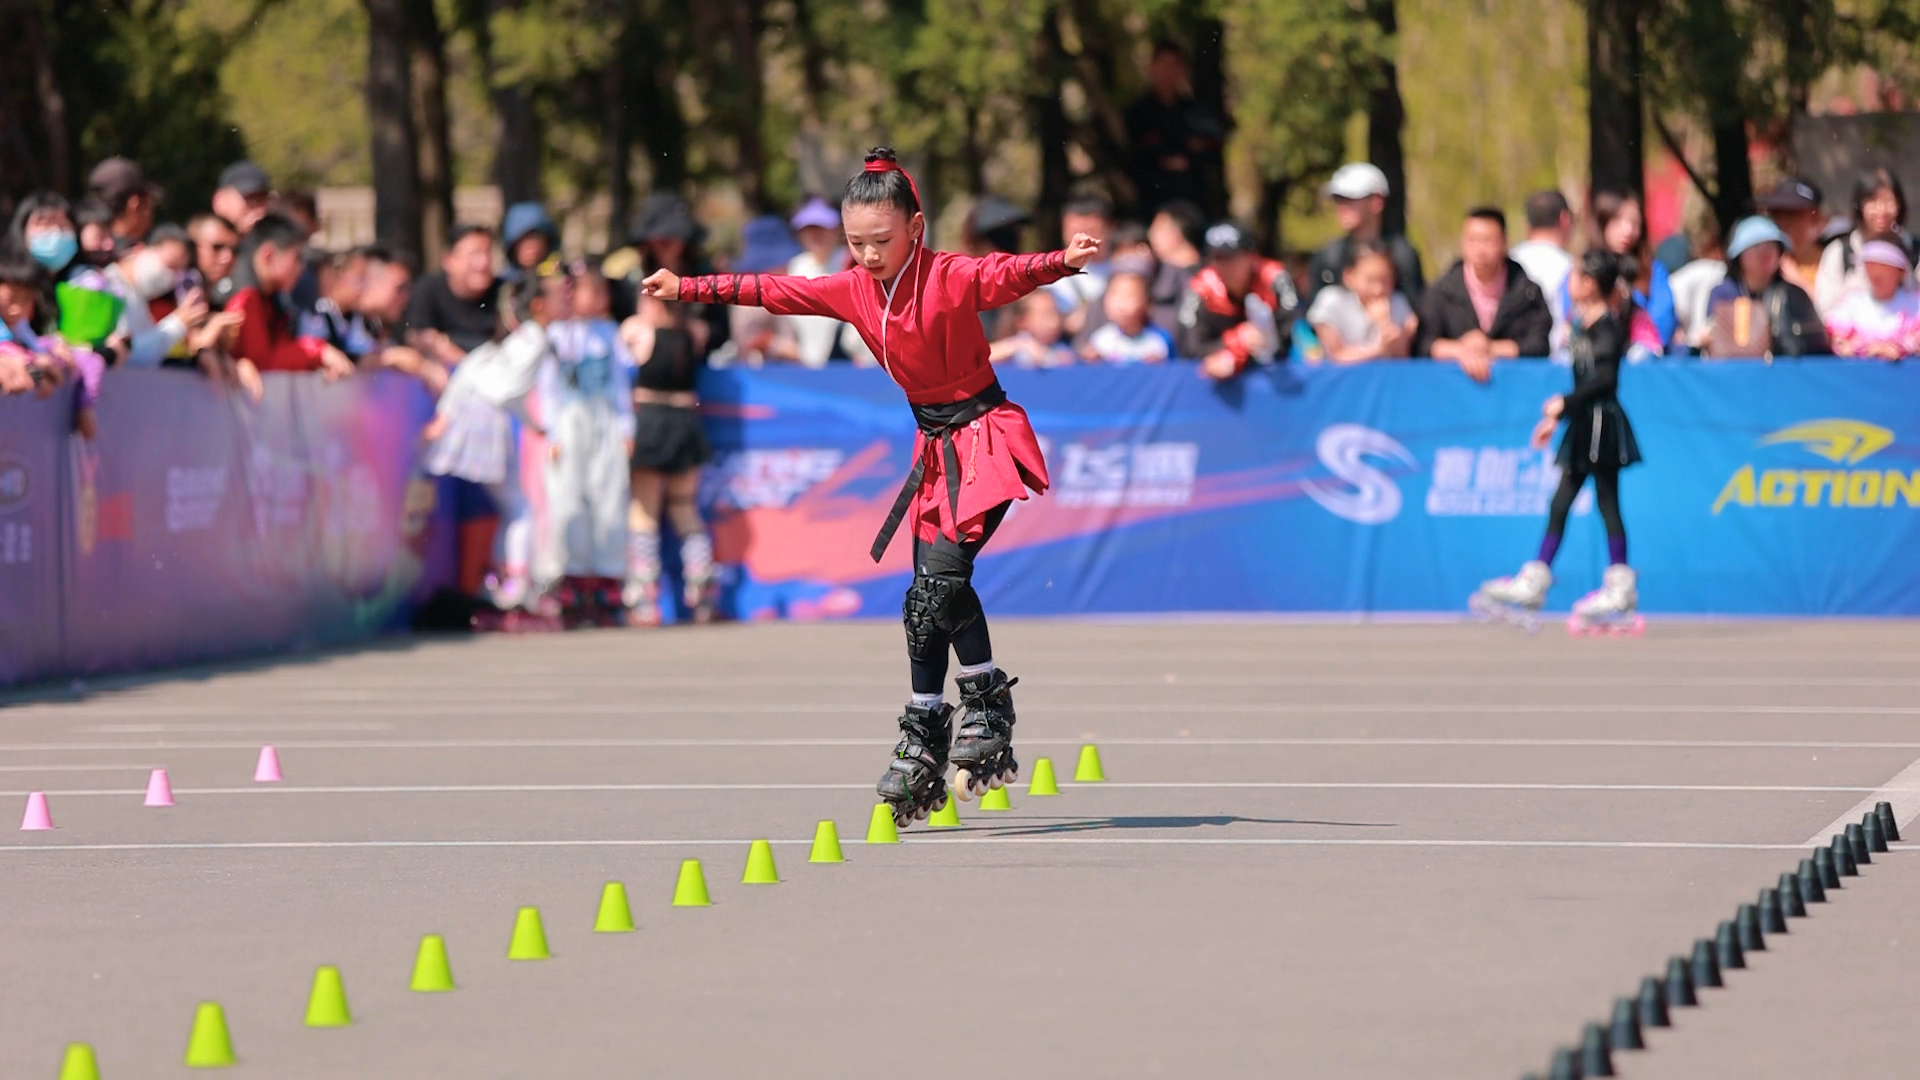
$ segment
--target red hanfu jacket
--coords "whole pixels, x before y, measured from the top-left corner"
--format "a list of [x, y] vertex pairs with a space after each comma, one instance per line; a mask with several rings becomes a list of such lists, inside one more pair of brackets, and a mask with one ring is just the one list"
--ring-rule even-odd
[[[1038, 288], [1073, 274], [1062, 251], [1021, 255], [994, 254], [980, 258], [918, 248], [901, 274], [892, 297], [873, 274], [858, 266], [823, 278], [751, 274], [681, 278], [679, 300], [757, 306], [777, 314], [828, 316], [850, 323], [913, 405], [949, 405], [967, 401], [996, 383], [978, 313], [1009, 304]], [[1004, 401], [953, 434], [961, 475], [957, 514], [950, 508], [944, 461], [935, 441], [917, 432], [914, 458], [925, 466], [909, 515], [917, 538], [929, 542], [942, 535], [961, 541], [980, 537], [984, 515], [1000, 503], [1046, 491], [1049, 481], [1043, 456], [1024, 409]]]

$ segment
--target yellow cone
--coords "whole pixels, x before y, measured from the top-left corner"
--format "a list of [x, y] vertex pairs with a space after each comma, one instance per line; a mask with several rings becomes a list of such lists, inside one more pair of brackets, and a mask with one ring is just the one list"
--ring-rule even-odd
[[777, 884], [780, 880], [778, 876], [770, 843], [766, 839], [752, 841], [742, 880], [742, 884]]
[[1010, 811], [1011, 807], [1008, 790], [1005, 786], [997, 788], [991, 788], [980, 798], [979, 807], [982, 811]]
[[68, 1043], [58, 1080], [101, 1080], [94, 1051], [89, 1043]]
[[866, 843], [872, 844], [881, 843], [899, 843], [898, 832], [893, 820], [891, 809], [885, 802], [875, 804], [866, 837]]
[[456, 989], [444, 940], [440, 934], [425, 934], [422, 939], [417, 952], [416, 960], [409, 987], [413, 992], [447, 992]]
[[536, 907], [526, 906], [518, 909], [508, 954], [509, 960], [549, 960], [550, 955], [540, 915]]
[[616, 881], [605, 883], [593, 930], [598, 933], [609, 933], [632, 932], [635, 928], [624, 884]]
[[962, 823], [958, 813], [957, 800], [949, 793], [942, 806], [934, 811], [927, 820], [927, 824], [931, 827], [959, 827]]
[[1059, 794], [1053, 763], [1050, 758], [1042, 757], [1035, 760], [1028, 793], [1031, 796], [1054, 796]]
[[1090, 743], [1081, 747], [1073, 781], [1080, 783], [1101, 782], [1105, 780], [1099, 753], [1095, 745]]
[[829, 819], [818, 822], [809, 858], [809, 863], [838, 863], [844, 861], [835, 823]]
[[217, 1002], [201, 1002], [197, 1008], [184, 1061], [187, 1066], [199, 1068], [220, 1068], [232, 1066], [236, 1061], [223, 1011]]
[[711, 902], [709, 896], [701, 865], [698, 859], [685, 859], [682, 864], [676, 886], [673, 902], [673, 906], [709, 906]]
[[342, 1027], [351, 1025], [352, 1021], [340, 971], [336, 966], [327, 965], [316, 968], [305, 1018], [305, 1025], [309, 1027]]

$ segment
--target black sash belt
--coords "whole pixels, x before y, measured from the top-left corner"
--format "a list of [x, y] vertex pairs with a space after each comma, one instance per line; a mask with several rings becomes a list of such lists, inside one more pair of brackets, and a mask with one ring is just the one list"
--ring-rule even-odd
[[881, 560], [898, 528], [910, 510], [914, 496], [923, 481], [926, 465], [926, 452], [937, 444], [942, 458], [949, 501], [956, 532], [959, 527], [958, 507], [961, 482], [958, 457], [953, 437], [954, 433], [1008, 400], [1004, 391], [996, 381], [976, 395], [958, 403], [931, 405], [912, 405], [912, 411], [919, 429], [929, 439], [920, 454], [916, 455], [913, 466], [873, 544], [870, 555], [876, 563]]

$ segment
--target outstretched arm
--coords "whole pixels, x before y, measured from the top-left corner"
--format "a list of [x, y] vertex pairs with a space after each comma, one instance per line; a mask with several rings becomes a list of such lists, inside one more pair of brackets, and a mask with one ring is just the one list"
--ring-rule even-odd
[[810, 279], [792, 275], [730, 274], [683, 277], [663, 268], [647, 277], [641, 287], [644, 295], [667, 300], [760, 307], [776, 314], [791, 315], [818, 315], [846, 319], [841, 309], [848, 306], [845, 278], [839, 274]]
[[1076, 234], [1066, 250], [1018, 255], [993, 253], [973, 261], [976, 308], [990, 310], [1013, 302], [1035, 290], [1076, 273], [1084, 267], [1100, 249], [1101, 243], [1084, 234]]

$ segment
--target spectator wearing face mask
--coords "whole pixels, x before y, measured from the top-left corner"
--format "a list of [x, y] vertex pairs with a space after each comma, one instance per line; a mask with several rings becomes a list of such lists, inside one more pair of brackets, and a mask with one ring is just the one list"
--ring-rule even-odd
[[154, 224], [156, 207], [163, 193], [147, 179], [138, 163], [124, 157], [111, 157], [97, 164], [89, 175], [89, 192], [106, 205], [110, 214], [109, 230], [118, 249], [145, 241]]
[[243, 160], [232, 164], [222, 170], [211, 203], [213, 213], [223, 219], [242, 236], [249, 232], [260, 219], [267, 215], [271, 196], [271, 184], [267, 173], [255, 163]]
[[[173, 295], [190, 262], [188, 234], [176, 225], [162, 225], [152, 230], [146, 243], [103, 270], [107, 288], [125, 302], [117, 335], [127, 341], [120, 362], [133, 367], [157, 366], [179, 347], [191, 352], [212, 342], [198, 332], [209, 321], [210, 309], [201, 290], [190, 289], [171, 313], [156, 321], [152, 318], [150, 304]], [[238, 317], [225, 316], [217, 329], [222, 330], [239, 322]]]
[[16, 207], [9, 234], [12, 247], [28, 255], [45, 270], [50, 282], [62, 280], [79, 261], [78, 233], [70, 203], [56, 192], [44, 191], [28, 194]]
[[229, 349], [237, 360], [251, 365], [257, 371], [321, 371], [330, 379], [353, 373], [353, 364], [339, 349], [320, 339], [298, 334], [287, 295], [298, 279], [304, 266], [306, 236], [297, 224], [274, 214], [260, 218], [242, 245], [234, 275], [237, 287], [225, 310], [242, 316]]

